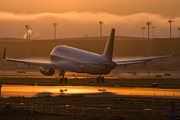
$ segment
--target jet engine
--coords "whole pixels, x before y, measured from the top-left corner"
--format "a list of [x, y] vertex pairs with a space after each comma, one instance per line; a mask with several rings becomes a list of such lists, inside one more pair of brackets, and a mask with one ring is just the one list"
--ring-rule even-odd
[[40, 68], [41, 75], [42, 74], [46, 76], [49, 76], [54, 75], [55, 71], [53, 68], [49, 68], [41, 67]]

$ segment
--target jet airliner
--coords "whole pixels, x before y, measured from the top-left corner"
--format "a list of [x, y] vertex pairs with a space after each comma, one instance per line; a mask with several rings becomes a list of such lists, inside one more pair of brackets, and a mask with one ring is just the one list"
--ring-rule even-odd
[[96, 80], [97, 80], [97, 83], [101, 82], [103, 83], [105, 78], [100, 75], [105, 75], [110, 73], [112, 69], [113, 69], [119, 66], [125, 66], [134, 64], [138, 64], [142, 63], [145, 64], [148, 62], [152, 62], [152, 60], [170, 57], [174, 55], [176, 48], [176, 46], [172, 54], [170, 55], [155, 57], [146, 58], [133, 60], [119, 61], [114, 61], [112, 60], [113, 56], [113, 49], [114, 43], [115, 29], [112, 29], [109, 37], [106, 44], [103, 54], [101, 55], [86, 51], [75, 48], [68, 46], [63, 45], [57, 46], [54, 48], [50, 54], [50, 58], [49, 62], [29, 61], [31, 60], [16, 59], [6, 58], [6, 48], [4, 49], [4, 53], [3, 58], [8, 61], [18, 62], [26, 64], [30, 66], [31, 65], [40, 66], [40, 71], [43, 75], [48, 76], [52, 76], [55, 72], [55, 70], [59, 70], [60, 82], [61, 83], [65, 82], [67, 84], [68, 80], [65, 76], [65, 72], [68, 71], [79, 73], [85, 73], [95, 75], [99, 75]]

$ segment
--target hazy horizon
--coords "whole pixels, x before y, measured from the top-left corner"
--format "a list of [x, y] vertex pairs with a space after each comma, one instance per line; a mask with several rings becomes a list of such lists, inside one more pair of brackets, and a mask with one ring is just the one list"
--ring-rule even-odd
[[[108, 36], [111, 28], [116, 28], [116, 36], [142, 37], [143, 35], [142, 27], [146, 27], [144, 33], [144, 37], [147, 37], [147, 27], [146, 22], [150, 21], [153, 24], [150, 26], [155, 26], [154, 33], [154, 37], [161, 38], [169, 38], [170, 34], [170, 25], [168, 22], [169, 18], [173, 20], [172, 27], [172, 37], [179, 37], [179, 33], [178, 28], [180, 28], [180, 22], [179, 7], [180, 1], [176, 0], [168, 1], [170, 0], [160, 0], [156, 1], [150, 0], [125, 0], [127, 1], [119, 0], [112, 0], [114, 1], [102, 0], [95, 1], [73, 0], [62, 1], [56, 0], [51, 1], [49, 0], [40, 0], [36, 1], [28, 0], [27, 1], [21, 0], [12, 1], [8, 0], [2, 0], [0, 6], [0, 38], [6, 38], [4, 37], [15, 38], [23, 38], [26, 32], [25, 25], [30, 25], [32, 30], [31, 39], [54, 39], [54, 28], [53, 23], [58, 23], [57, 30], [57, 38], [84, 37], [86, 36], [95, 37], [99, 36], [100, 30], [99, 21], [103, 21], [105, 23], [102, 25], [103, 31], [103, 36]], [[152, 28], [150, 31], [150, 36], [152, 39]]]

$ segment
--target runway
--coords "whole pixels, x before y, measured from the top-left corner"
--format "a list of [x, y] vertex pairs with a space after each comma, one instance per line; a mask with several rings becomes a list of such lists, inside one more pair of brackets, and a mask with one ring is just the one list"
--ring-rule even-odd
[[[109, 74], [104, 76], [106, 78], [110, 78], [117, 79], [115, 78], [136, 79], [157, 79], [156, 75], [161, 75], [162, 77], [160, 78], [171, 79], [180, 79], [180, 75], [178, 71], [154, 71], [150, 73], [149, 73], [146, 71], [135, 71], [127, 72], [129, 71], [124, 72], [123, 70], [115, 69]], [[5, 78], [3, 77], [12, 78], [58, 78], [59, 76], [58, 72], [54, 73], [56, 74], [52, 76], [45, 76], [40, 73], [39, 70], [20, 70], [18, 71], [14, 70], [6, 71], [0, 70], [0, 78]], [[92, 75], [81, 73], [66, 72], [66, 77], [68, 77], [68, 79], [81, 78], [94, 78], [98, 77], [96, 75]], [[170, 74], [170, 76], [166, 76], [163, 74]], [[134, 72], [137, 72], [137, 75], [133, 75]]]
[[67, 95], [82, 95], [85, 97], [136, 97], [153, 98], [172, 99], [180, 99], [180, 89], [168, 89], [148, 88], [132, 88], [106, 87], [101, 87], [95, 86], [97, 87], [83, 86], [36, 86], [8, 85], [2, 85], [1, 92], [2, 90], [2, 97], [6, 98], [9, 97], [15, 97], [20, 96], [29, 97], [48, 96], [48, 95], [52, 96]]

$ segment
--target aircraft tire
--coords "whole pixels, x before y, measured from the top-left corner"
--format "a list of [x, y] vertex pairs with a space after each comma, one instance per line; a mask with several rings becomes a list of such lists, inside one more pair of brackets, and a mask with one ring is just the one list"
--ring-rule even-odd
[[63, 83], [63, 78], [60, 78], [60, 83]]
[[96, 83], [100, 83], [100, 77], [97, 77], [96, 81], [98, 82]]
[[65, 83], [68, 83], [68, 79], [66, 77], [64, 80]]
[[60, 74], [59, 72], [59, 76], [62, 76], [61, 72]]
[[102, 83], [104, 83], [104, 77], [102, 77], [101, 80]]

